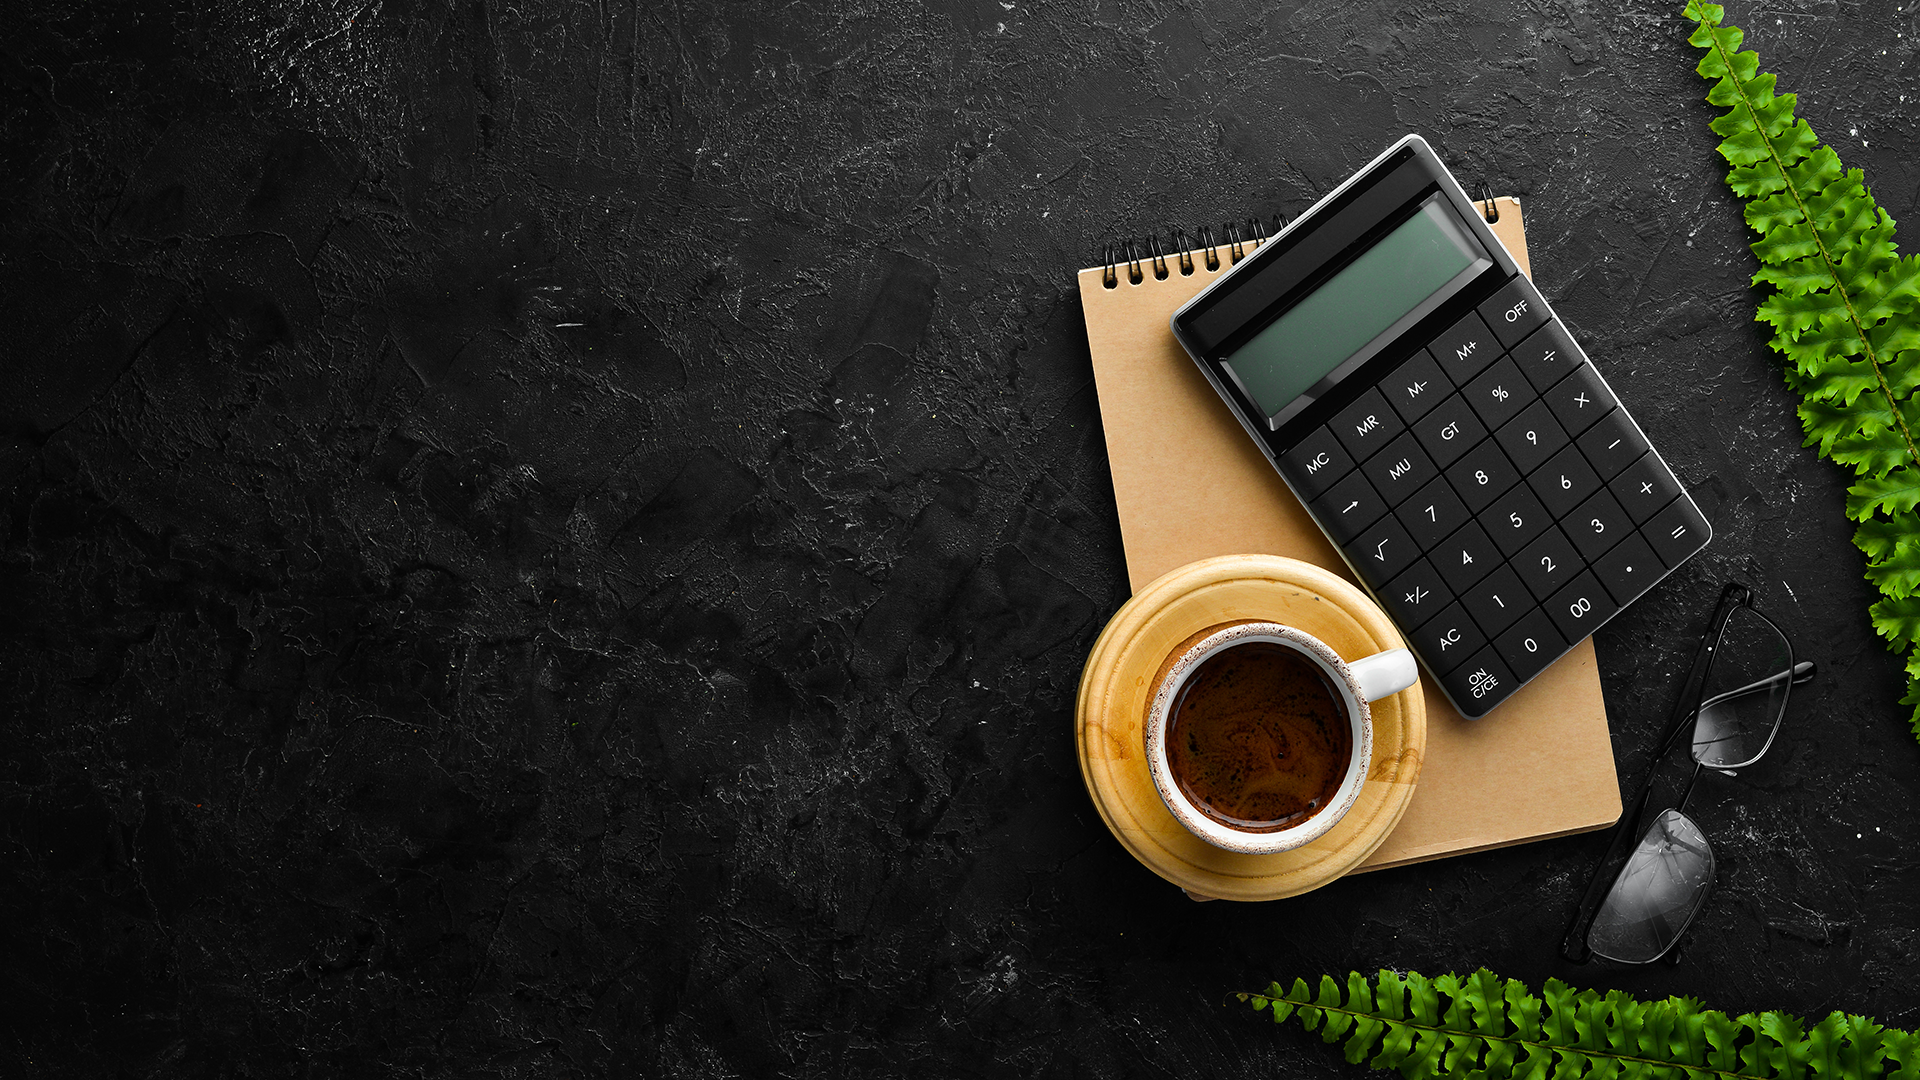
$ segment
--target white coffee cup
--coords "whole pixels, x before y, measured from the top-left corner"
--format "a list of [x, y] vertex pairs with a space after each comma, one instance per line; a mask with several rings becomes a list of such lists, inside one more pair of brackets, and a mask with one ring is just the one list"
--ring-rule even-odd
[[[1370, 702], [1404, 690], [1418, 681], [1418, 667], [1412, 654], [1404, 648], [1389, 650], [1349, 663], [1323, 641], [1303, 631], [1277, 623], [1250, 621], [1225, 626], [1190, 644], [1170, 658], [1148, 710], [1144, 733], [1148, 768], [1159, 795], [1177, 821], [1200, 839], [1226, 850], [1249, 854], [1270, 854], [1293, 850], [1324, 835], [1350, 810], [1362, 789], [1371, 758], [1372, 738]], [[1269, 831], [1251, 831], [1232, 827], [1211, 818], [1181, 792], [1170, 767], [1167, 740], [1173, 711], [1189, 678], [1205, 661], [1227, 648], [1263, 641], [1289, 648], [1318, 667], [1337, 697], [1350, 727], [1352, 752], [1342, 781], [1329, 802], [1295, 825]]]

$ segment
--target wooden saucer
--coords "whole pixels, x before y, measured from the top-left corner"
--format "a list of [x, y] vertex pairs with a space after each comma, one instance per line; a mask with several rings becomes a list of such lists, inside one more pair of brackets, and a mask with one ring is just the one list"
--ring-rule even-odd
[[1112, 618], [1091, 651], [1080, 683], [1076, 713], [1076, 738], [1083, 777], [1093, 801], [1113, 834], [1142, 864], [1199, 899], [1268, 900], [1304, 893], [1345, 875], [1368, 857], [1398, 824], [1411, 799], [1426, 747], [1426, 710], [1420, 684], [1372, 703], [1373, 755], [1362, 793], [1348, 814], [1322, 838], [1293, 851], [1270, 855], [1242, 855], [1209, 846], [1177, 823], [1159, 797], [1145, 765], [1144, 720], [1164, 660], [1180, 642], [1208, 626], [1244, 620], [1266, 620], [1293, 626], [1319, 638], [1350, 662], [1405, 643], [1383, 612], [1355, 586], [1316, 566], [1278, 555], [1229, 555], [1198, 561], [1168, 572], [1136, 593]]

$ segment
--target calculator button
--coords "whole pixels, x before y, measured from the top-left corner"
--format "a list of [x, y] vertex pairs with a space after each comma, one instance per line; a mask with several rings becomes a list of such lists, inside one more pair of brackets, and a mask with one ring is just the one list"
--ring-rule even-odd
[[1619, 605], [1624, 606], [1649, 588], [1664, 575], [1665, 570], [1648, 543], [1640, 535], [1632, 535], [1623, 540], [1609, 552], [1594, 563], [1594, 573]]
[[1544, 609], [1536, 607], [1522, 616], [1510, 629], [1496, 636], [1494, 646], [1519, 682], [1529, 681], [1560, 655], [1567, 647], [1558, 630]]
[[1656, 454], [1649, 452], [1622, 472], [1607, 486], [1637, 525], [1643, 524], [1681, 492], [1680, 484]]
[[1414, 434], [1438, 467], [1444, 469], [1484, 438], [1488, 432], [1462, 397], [1457, 395], [1447, 399], [1413, 427]]
[[1564, 518], [1577, 506], [1601, 488], [1601, 482], [1575, 446], [1566, 446], [1543, 467], [1529, 476], [1528, 483], [1555, 518]]
[[1389, 406], [1376, 387], [1367, 391], [1352, 405], [1335, 416], [1329, 425], [1356, 461], [1364, 461], [1373, 453], [1389, 443], [1394, 436], [1405, 429], [1405, 424]]
[[1578, 436], [1615, 407], [1615, 399], [1598, 376], [1597, 370], [1592, 364], [1584, 364], [1542, 395], [1551, 410], [1570, 435]]
[[1524, 475], [1535, 471], [1555, 453], [1568, 443], [1569, 439], [1544, 402], [1536, 401], [1515, 419], [1496, 432], [1496, 439]]
[[1496, 429], [1515, 417], [1537, 397], [1535, 391], [1520, 374], [1511, 358], [1503, 358], [1468, 385], [1463, 394], [1489, 429]]
[[1312, 503], [1313, 512], [1336, 542], [1344, 544], [1354, 539], [1360, 532], [1387, 512], [1387, 506], [1361, 472], [1353, 472]]
[[1439, 473], [1411, 433], [1404, 433], [1383, 451], [1370, 458], [1362, 470], [1390, 506], [1398, 505], [1410, 493], [1418, 489]]
[[1578, 643], [1589, 635], [1618, 609], [1591, 572], [1583, 572], [1542, 605], [1564, 638], [1573, 643]]
[[1404, 628], [1417, 628], [1453, 601], [1454, 594], [1426, 559], [1418, 561], [1378, 592], [1379, 596], [1397, 623]]
[[1561, 521], [1561, 525], [1587, 560], [1592, 563], [1617, 543], [1633, 533], [1633, 523], [1611, 494], [1601, 490]]
[[1562, 323], [1554, 318], [1509, 351], [1519, 369], [1536, 391], [1544, 392], [1580, 365], [1586, 357], [1574, 343]]
[[1408, 537], [1406, 531], [1394, 517], [1388, 516], [1377, 523], [1346, 548], [1349, 558], [1368, 583], [1377, 587], [1390, 581], [1420, 556], [1420, 552]]
[[1502, 563], [1499, 553], [1478, 523], [1470, 522], [1428, 553], [1429, 559], [1455, 594], [1463, 593]]
[[1422, 551], [1432, 550], [1443, 539], [1469, 520], [1470, 514], [1465, 505], [1444, 478], [1436, 477], [1409, 500], [1399, 505], [1394, 511]]
[[1353, 468], [1354, 462], [1329, 429], [1323, 428], [1310, 435], [1280, 457], [1281, 469], [1303, 499], [1311, 499], [1322, 493]]
[[1411, 425], [1452, 392], [1453, 386], [1431, 355], [1423, 349], [1380, 383], [1380, 389], [1405, 422]]
[[1529, 610], [1537, 609], [1536, 603], [1511, 567], [1501, 566], [1462, 596], [1461, 601], [1476, 624], [1487, 635], [1496, 635]]
[[1521, 681], [1509, 672], [1493, 648], [1488, 647], [1440, 679], [1464, 718], [1476, 718], [1486, 714], [1512, 694]]
[[1628, 465], [1637, 460], [1649, 447], [1645, 438], [1624, 410], [1616, 410], [1604, 417], [1578, 439], [1578, 444], [1584, 456], [1603, 480], [1610, 480]]
[[1427, 347], [1454, 385], [1464, 385], [1501, 355], [1502, 350], [1497, 340], [1478, 315], [1470, 312], [1431, 342]]
[[1667, 568], [1676, 567], [1706, 544], [1711, 534], [1710, 526], [1691, 498], [1683, 495], [1657, 514], [1642, 527], [1641, 533], [1653, 547]]
[[1494, 440], [1488, 440], [1481, 443], [1446, 471], [1446, 476], [1471, 510], [1477, 513], [1519, 480], [1519, 473]]
[[1526, 277], [1520, 275], [1509, 282], [1490, 298], [1479, 305], [1478, 313], [1493, 330], [1504, 346], [1512, 346], [1518, 343], [1549, 318], [1546, 306], [1537, 291]]
[[1552, 524], [1552, 520], [1537, 498], [1526, 485], [1517, 485], [1492, 504], [1491, 508], [1479, 519], [1503, 553], [1511, 557]]
[[1586, 567], [1585, 561], [1559, 528], [1551, 526], [1513, 559], [1513, 564], [1534, 596], [1543, 601], [1568, 583]]
[[1443, 675], [1457, 666], [1485, 644], [1486, 638], [1468, 616], [1461, 604], [1456, 602], [1446, 607], [1409, 635], [1409, 640], [1435, 673]]

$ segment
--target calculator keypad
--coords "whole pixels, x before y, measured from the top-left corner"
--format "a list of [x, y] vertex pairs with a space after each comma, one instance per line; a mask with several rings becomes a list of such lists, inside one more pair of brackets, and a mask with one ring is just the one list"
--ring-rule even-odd
[[1465, 715], [1478, 716], [1491, 709], [1705, 544], [1711, 530], [1706, 520], [1525, 277], [1514, 279], [1281, 458], [1280, 466]]

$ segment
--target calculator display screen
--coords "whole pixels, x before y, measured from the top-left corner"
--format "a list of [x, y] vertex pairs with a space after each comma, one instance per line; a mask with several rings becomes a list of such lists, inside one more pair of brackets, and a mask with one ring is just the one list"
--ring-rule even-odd
[[1272, 417], [1439, 290], [1476, 264], [1478, 253], [1436, 198], [1430, 200], [1408, 221], [1395, 228], [1225, 359], [1225, 364], [1258, 408]]

